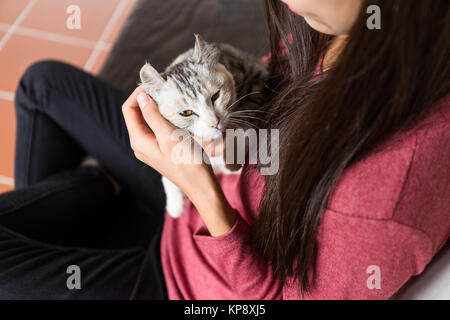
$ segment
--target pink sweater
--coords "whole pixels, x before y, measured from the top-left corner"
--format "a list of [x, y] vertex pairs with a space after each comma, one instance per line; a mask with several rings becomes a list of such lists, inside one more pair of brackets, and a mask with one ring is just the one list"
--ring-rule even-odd
[[431, 113], [416, 124], [413, 129], [399, 133], [384, 143], [379, 149], [346, 170], [334, 187], [320, 227], [317, 239], [317, 256], [312, 271], [314, 280], [311, 292], [304, 296], [299, 295], [297, 284], [282, 286], [274, 277], [270, 266], [263, 263], [248, 241], [250, 229], [257, 216], [257, 208], [261, 194], [262, 181], [256, 172], [249, 175], [219, 177], [221, 185], [230, 203], [239, 213], [236, 223], [228, 233], [219, 237], [211, 237], [194, 206], [189, 201], [181, 218], [175, 220], [166, 214], [161, 243], [161, 257], [169, 299], [386, 299], [392, 296], [410, 277], [421, 273], [432, 258], [448, 239], [450, 230], [450, 94], [434, 106]]

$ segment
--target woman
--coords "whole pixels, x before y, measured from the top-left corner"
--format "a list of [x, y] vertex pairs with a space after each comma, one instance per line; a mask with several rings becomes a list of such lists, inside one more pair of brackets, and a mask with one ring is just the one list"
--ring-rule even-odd
[[[173, 164], [169, 158], [176, 143], [169, 138], [174, 128], [160, 115], [154, 102], [138, 87], [122, 105], [123, 121], [119, 109], [123, 96], [96, 79], [68, 66], [52, 62], [39, 63], [31, 67], [21, 80], [16, 99], [18, 122], [16, 180], [19, 190], [0, 196], [0, 292], [2, 297], [93, 298], [163, 298], [180, 299], [340, 299], [389, 298], [412, 276], [420, 273], [448, 238], [450, 223], [448, 208], [450, 204], [450, 132], [449, 67], [448, 63], [450, 22], [448, 1], [285, 0], [286, 4], [276, 1], [266, 1], [271, 40], [271, 96], [266, 105], [268, 115], [263, 123], [280, 130], [280, 169], [274, 176], [261, 177], [256, 169], [247, 167], [241, 176], [214, 176], [207, 164]], [[143, 203], [158, 214], [164, 202], [158, 175], [151, 167], [171, 180], [190, 198], [182, 217], [174, 220], [165, 214], [160, 244], [158, 227], [148, 240], [132, 234], [147, 215], [135, 215], [137, 203]], [[111, 179], [93, 167], [75, 168], [86, 152], [93, 155], [121, 185], [126, 196], [118, 205]], [[117, 227], [120, 236], [113, 249], [107, 249], [95, 240], [107, 236], [105, 222]], [[82, 275], [81, 289], [69, 290], [66, 270], [69, 265], [79, 266]], [[381, 29], [369, 29], [366, 25], [368, 4], [380, 7]], [[133, 156], [149, 166], [142, 168]]]

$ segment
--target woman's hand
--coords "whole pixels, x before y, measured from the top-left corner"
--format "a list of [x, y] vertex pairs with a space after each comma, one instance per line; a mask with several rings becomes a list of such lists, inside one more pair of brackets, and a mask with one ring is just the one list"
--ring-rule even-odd
[[[173, 162], [174, 147], [181, 142], [172, 140], [176, 128], [159, 113], [157, 105], [145, 92], [143, 88], [138, 87], [124, 103], [122, 109], [130, 139], [130, 143], [136, 157], [141, 161], [152, 167], [170, 180], [181, 189], [197, 208], [211, 235], [216, 236], [223, 234], [230, 230], [235, 221], [235, 212], [231, 207], [226, 199], [210, 165], [202, 161], [198, 163], [193, 161]], [[202, 149], [198, 145], [189, 149], [193, 153]], [[194, 153], [189, 159], [194, 159]], [[198, 142], [192, 141], [193, 146]]]
[[[192, 184], [198, 179], [210, 187], [214, 176], [211, 167], [204, 162], [198, 163], [187, 163], [187, 161], [176, 164], [171, 161], [175, 146], [181, 142], [172, 140], [173, 135], [176, 128], [164, 118], [159, 112], [156, 104], [145, 92], [141, 87], [138, 87], [124, 103], [122, 108], [130, 139], [130, 143], [136, 157], [141, 161], [152, 167], [177, 185], [184, 193], [188, 195], [196, 193], [199, 184]], [[195, 150], [202, 150], [196, 146]]]

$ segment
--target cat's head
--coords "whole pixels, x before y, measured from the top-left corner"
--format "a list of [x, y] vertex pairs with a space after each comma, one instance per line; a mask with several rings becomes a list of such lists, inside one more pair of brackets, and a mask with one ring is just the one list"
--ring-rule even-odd
[[186, 55], [177, 60], [160, 75], [148, 62], [141, 68], [140, 75], [142, 85], [146, 91], [157, 103], [161, 114], [168, 120], [177, 127], [185, 129], [197, 137], [208, 140], [218, 138], [225, 129], [228, 115], [227, 108], [234, 102], [236, 97], [234, 80], [231, 74], [219, 60], [219, 53], [216, 47], [208, 43], [196, 34], [194, 47]]

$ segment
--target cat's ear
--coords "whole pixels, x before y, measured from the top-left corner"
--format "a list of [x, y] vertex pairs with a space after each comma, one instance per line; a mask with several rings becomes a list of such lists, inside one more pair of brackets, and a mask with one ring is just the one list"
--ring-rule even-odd
[[165, 82], [165, 80], [151, 64], [147, 63], [146, 62], [142, 68], [141, 67], [140, 74], [140, 78], [143, 86], [147, 93], [157, 93], [162, 87]]
[[202, 55], [205, 50], [207, 42], [198, 34], [195, 34], [195, 41], [194, 50], [192, 55], [192, 59], [196, 62], [198, 63], [201, 61]]
[[218, 52], [216, 48], [203, 39], [199, 34], [195, 34], [195, 42], [194, 49], [192, 55], [192, 59], [197, 63], [202, 63], [213, 64], [216, 60]]

